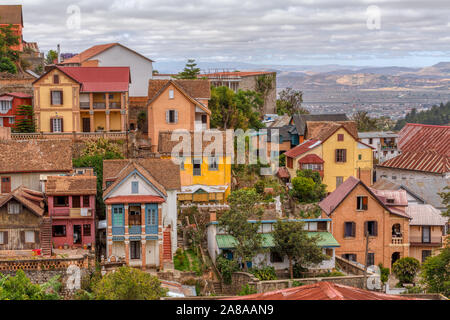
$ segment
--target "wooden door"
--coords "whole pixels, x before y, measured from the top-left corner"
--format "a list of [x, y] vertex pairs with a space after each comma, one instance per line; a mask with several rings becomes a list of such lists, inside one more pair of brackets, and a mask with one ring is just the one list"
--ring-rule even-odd
[[11, 178], [9, 177], [1, 177], [1, 193], [10, 193], [11, 191]]
[[90, 118], [82, 118], [83, 124], [82, 122], [83, 128], [83, 132], [88, 132], [92, 131], [90, 129]]

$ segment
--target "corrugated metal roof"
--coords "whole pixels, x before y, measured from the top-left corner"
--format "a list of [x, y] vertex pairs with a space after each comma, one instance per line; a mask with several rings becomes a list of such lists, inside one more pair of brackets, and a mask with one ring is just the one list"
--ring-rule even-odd
[[[374, 188], [370, 188], [383, 202], [385, 205], [392, 206], [407, 206], [408, 204], [406, 191], [404, 190], [393, 190], [385, 189], [379, 190]], [[394, 202], [392, 202], [387, 199], [390, 199]]]
[[[314, 236], [319, 235], [320, 237], [318, 244], [321, 247], [339, 247], [340, 245], [331, 233], [327, 232], [307, 232], [308, 236]], [[233, 236], [229, 235], [216, 235], [217, 246], [221, 249], [231, 249], [235, 248], [237, 242]], [[275, 243], [272, 234], [268, 233], [264, 233], [262, 236], [262, 241], [263, 247], [267, 248], [274, 247]]]
[[365, 290], [331, 282], [322, 281], [314, 284], [261, 293], [244, 296], [241, 296], [223, 299], [224, 300], [421, 300], [416, 298], [407, 297], [399, 295], [390, 295], [378, 292]]
[[358, 136], [360, 139], [365, 138], [397, 138], [398, 136], [398, 134], [391, 131], [381, 131], [379, 132], [358, 132]]
[[415, 152], [423, 150], [431, 150], [443, 155], [450, 156], [450, 126], [426, 125], [407, 123], [399, 133], [399, 139], [398, 144], [399, 148], [402, 152], [406, 152], [410, 151]]
[[[450, 157], [444, 154], [439, 153], [435, 151], [429, 150], [425, 147], [422, 148], [427, 151], [422, 151], [412, 152], [414, 151], [405, 152], [397, 156], [378, 165], [380, 167], [396, 168], [397, 169], [410, 170], [419, 171], [442, 174], [450, 171]], [[450, 145], [450, 140], [446, 142]]]
[[431, 205], [427, 204], [410, 204], [407, 208], [407, 212], [412, 218], [410, 225], [415, 225], [438, 226], [444, 226], [448, 220], [446, 218], [442, 217], [441, 212], [435, 208]]

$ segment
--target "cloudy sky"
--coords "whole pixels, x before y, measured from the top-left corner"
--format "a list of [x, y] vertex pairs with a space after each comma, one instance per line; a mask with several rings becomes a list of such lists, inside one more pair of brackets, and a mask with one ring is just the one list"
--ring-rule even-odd
[[442, 61], [450, 61], [450, 0], [251, 0], [82, 0], [78, 1], [34, 0], [11, 1], [7, 4], [22, 4], [24, 17], [24, 38], [28, 41], [36, 41], [44, 51], [54, 48], [59, 42], [63, 52], [79, 52], [95, 44], [114, 42], [119, 42], [157, 61], [184, 60], [191, 57], [201, 61], [236, 61], [260, 64], [305, 65], [337, 64], [382, 66], [387, 65], [410, 66], [414, 67], [429, 65]]

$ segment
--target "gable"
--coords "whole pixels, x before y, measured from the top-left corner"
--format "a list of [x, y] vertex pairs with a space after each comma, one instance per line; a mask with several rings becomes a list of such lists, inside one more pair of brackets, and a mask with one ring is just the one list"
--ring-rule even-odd
[[152, 60], [140, 54], [133, 50], [119, 44], [115, 44], [115, 45], [108, 47], [86, 59], [88, 61], [96, 60], [100, 63], [98, 64], [102, 66], [102, 62], [106, 61], [110, 62], [112, 60], [117, 62], [117, 65], [125, 65], [121, 62], [126, 60], [125, 64], [128, 65], [133, 64], [133, 61], [139, 61], [139, 64], [145, 63], [152, 67]]
[[[142, 175], [138, 171], [134, 170], [126, 177], [114, 188], [107, 194], [106, 198], [117, 196], [140, 195], [150, 195], [162, 197], [166, 196], [154, 185]], [[138, 184], [138, 193], [132, 193], [132, 186], [133, 182]]]
[[[74, 79], [70, 77], [63, 72], [57, 68], [55, 68], [43, 75], [34, 82], [33, 85], [48, 85], [59, 86], [64, 84], [68, 84], [79, 85], [79, 83]], [[55, 84], [53, 83], [53, 79], [54, 75], [58, 75], [59, 77], [59, 84]]]
[[[26, 206], [14, 198], [7, 201], [0, 206], [0, 226], [15, 226], [34, 225], [39, 224], [41, 217], [33, 212]], [[8, 214], [8, 203], [15, 204], [19, 204], [21, 207], [21, 212], [17, 214]]]

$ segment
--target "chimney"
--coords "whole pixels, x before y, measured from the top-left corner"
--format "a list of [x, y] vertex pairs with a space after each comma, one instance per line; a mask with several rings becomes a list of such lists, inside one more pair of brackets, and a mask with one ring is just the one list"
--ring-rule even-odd
[[61, 58], [60, 53], [60, 44], [58, 44], [57, 47], [57, 62], [59, 65], [61, 61], [59, 60], [61, 60], [60, 56]]

